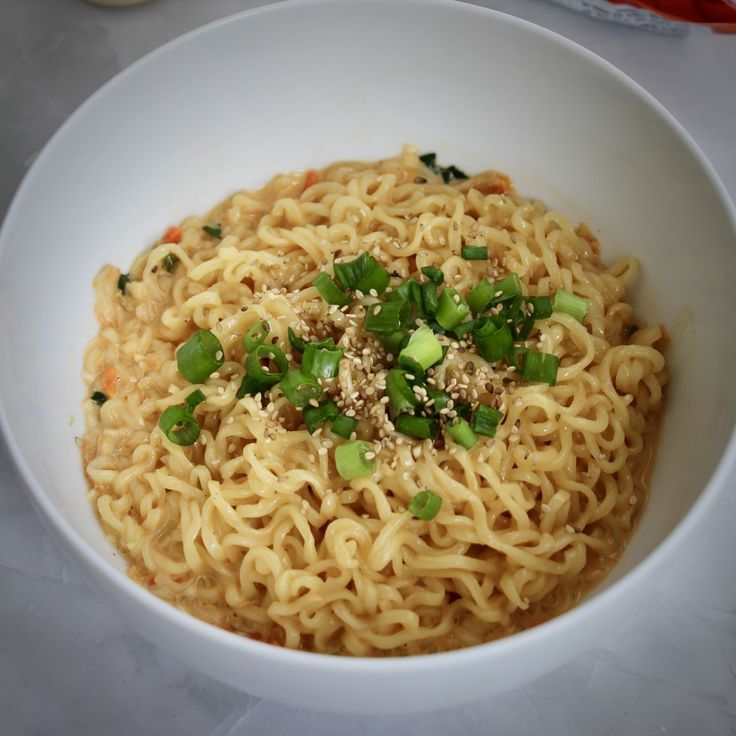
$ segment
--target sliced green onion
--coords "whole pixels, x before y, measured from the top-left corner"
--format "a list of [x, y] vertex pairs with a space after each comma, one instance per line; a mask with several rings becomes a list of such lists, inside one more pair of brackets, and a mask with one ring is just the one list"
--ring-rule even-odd
[[222, 233], [221, 224], [209, 225], [209, 224], [202, 227], [203, 231], [209, 235], [216, 238], [222, 238]]
[[300, 369], [293, 369], [288, 371], [280, 383], [280, 387], [284, 395], [290, 403], [299, 408], [303, 408], [308, 405], [311, 399], [318, 400], [323, 393], [323, 389], [315, 377], [308, 373]]
[[243, 378], [239, 387], [236, 393], [236, 399], [242, 399], [245, 395], [249, 395], [266, 394], [271, 387], [267, 384], [265, 385], [252, 376], [246, 374]]
[[436, 419], [428, 417], [422, 417], [405, 414], [401, 414], [395, 421], [396, 430], [401, 433], [414, 438], [423, 439], [433, 439], [438, 434], [439, 424]]
[[420, 284], [423, 310], [426, 315], [433, 316], [437, 313], [438, 303], [437, 287], [432, 281]]
[[442, 504], [442, 498], [429, 490], [418, 492], [411, 500], [408, 507], [409, 513], [422, 520], [427, 521], [433, 520], [439, 512]]
[[556, 382], [560, 359], [557, 355], [531, 350], [527, 350], [524, 355], [523, 363], [521, 373], [521, 377], [525, 380], [532, 382], [542, 382], [554, 386]]
[[495, 436], [498, 425], [503, 418], [503, 414], [495, 408], [482, 404], [475, 409], [471, 421], [471, 429], [477, 434], [491, 437]]
[[320, 273], [314, 281], [314, 285], [322, 297], [328, 304], [340, 306], [348, 306], [351, 302], [350, 297], [340, 288], [336, 282], [325, 273]]
[[[275, 345], [260, 344], [248, 355], [245, 365], [247, 375], [265, 388], [272, 386], [282, 380], [288, 370], [288, 362], [283, 351]], [[263, 365], [264, 361], [268, 365]]]
[[454, 405], [454, 410], [458, 417], [467, 420], [471, 419], [472, 408], [471, 404], [466, 402], [465, 402]]
[[361, 440], [357, 440], [339, 445], [335, 448], [335, 461], [338, 473], [345, 481], [373, 474], [376, 467], [375, 454], [371, 443]]
[[408, 342], [410, 336], [408, 330], [404, 329], [400, 329], [393, 333], [389, 334], [382, 334], [378, 335], [387, 354], [397, 356], [403, 348]]
[[132, 280], [129, 274], [120, 274], [117, 283], [117, 287], [124, 295], [126, 292], [126, 288], [127, 284]]
[[497, 291], [487, 279], [481, 279], [472, 290], [467, 299], [468, 304], [473, 312], [478, 314], [486, 310], [494, 297], [495, 291]]
[[406, 346], [399, 354], [398, 361], [400, 366], [418, 364], [421, 368], [423, 373], [430, 367], [442, 359], [442, 347], [432, 331], [428, 326], [422, 325], [412, 334]]
[[436, 162], [436, 153], [432, 152], [428, 152], [419, 156], [419, 160], [426, 166], [435, 173], [438, 173], [438, 170]]
[[407, 380], [405, 371], [400, 369], [393, 369], [388, 372], [386, 379], [386, 393], [389, 398], [389, 405], [394, 415], [400, 414], [405, 411], [412, 409], [419, 405], [419, 400], [412, 389]]
[[444, 182], [447, 183], [455, 179], [461, 179], [463, 180], [468, 178], [467, 174], [454, 165], [450, 165], [449, 167], [442, 168], [441, 173]]
[[431, 282], [439, 286], [443, 283], [444, 279], [444, 274], [441, 269], [434, 266], [425, 266], [420, 269], [422, 274]]
[[447, 288], [442, 291], [439, 297], [436, 321], [445, 329], [450, 329], [464, 320], [468, 316], [470, 309], [467, 303], [461, 298], [456, 289], [452, 288]]
[[191, 336], [178, 351], [176, 355], [178, 369], [185, 378], [192, 383], [200, 383], [204, 381], [224, 363], [224, 352], [221, 344], [210, 330], [203, 329]]
[[512, 273], [507, 277], [492, 284], [493, 294], [492, 300], [490, 304], [492, 306], [509, 301], [517, 297], [522, 295], [522, 288], [520, 280], [516, 273]]
[[552, 307], [554, 311], [563, 312], [569, 314], [578, 321], [582, 322], [588, 311], [590, 304], [588, 300], [563, 290], [558, 290], [555, 295]]
[[200, 434], [200, 426], [189, 411], [179, 406], [172, 406], [164, 410], [161, 415], [159, 421], [159, 426], [167, 438], [176, 445], [183, 446], [188, 446], [193, 444], [198, 438]]
[[108, 399], [108, 398], [104, 393], [99, 391], [95, 391], [90, 396], [91, 400], [95, 402], [99, 406], [105, 403]]
[[478, 437], [466, 420], [462, 418], [458, 418], [452, 423], [446, 426], [446, 431], [455, 442], [467, 450], [470, 450], [478, 441]]
[[335, 277], [341, 288], [359, 290], [367, 294], [374, 288], [378, 294], [383, 293], [389, 284], [390, 278], [387, 272], [374, 257], [364, 251], [354, 260], [334, 264]]
[[264, 343], [270, 331], [270, 326], [268, 322], [264, 320], [260, 320], [250, 327], [243, 339], [243, 344], [245, 351], [249, 353], [256, 349], [258, 346]]
[[364, 322], [364, 327], [366, 331], [376, 334], [389, 334], [394, 333], [400, 329], [406, 322], [409, 315], [409, 303], [403, 301], [392, 301], [375, 303], [370, 305], [367, 310]]
[[303, 355], [301, 366], [302, 370], [318, 378], [333, 378], [337, 376], [339, 371], [339, 363], [343, 356], [344, 352], [341, 348], [320, 347], [315, 343], [308, 343], [305, 348]]
[[289, 342], [292, 348], [298, 352], [302, 352], [303, 353], [307, 343], [302, 339], [298, 337], [291, 327], [287, 327], [287, 333]]
[[340, 413], [338, 408], [333, 399], [328, 399], [320, 403], [317, 407], [309, 405], [304, 407], [303, 413], [306, 427], [309, 433], [313, 434], [319, 426], [321, 426], [324, 422], [332, 420], [338, 417]]
[[451, 398], [449, 394], [443, 390], [428, 388], [427, 392], [429, 399], [428, 404], [432, 403], [428, 408], [428, 410], [435, 414], [440, 414], [441, 410], [447, 408]]
[[345, 439], [349, 439], [358, 426], [358, 420], [343, 414], [338, 415], [332, 423], [331, 428], [332, 433]]
[[386, 300], [390, 302], [397, 301], [405, 301], [411, 304], [415, 304], [421, 300], [421, 291], [419, 282], [410, 277], [397, 286], [386, 296]]
[[185, 402], [185, 407], [189, 412], [193, 412], [194, 408], [204, 401], [206, 398], [204, 393], [199, 389], [197, 389], [186, 397]]
[[502, 317], [482, 317], [475, 321], [473, 332], [474, 341], [479, 354], [488, 362], [493, 363], [505, 356], [513, 344], [513, 337], [510, 327]]
[[553, 311], [552, 303], [549, 297], [545, 296], [540, 296], [536, 297], [532, 297], [528, 298], [528, 303], [533, 307], [532, 312], [533, 317], [537, 320], [545, 319], [551, 316]]
[[164, 271], [171, 273], [176, 267], [180, 260], [176, 254], [172, 253], [168, 253], [167, 255], [162, 258], [161, 264]]
[[511, 303], [508, 309], [508, 317], [513, 332], [517, 341], [525, 341], [531, 332], [535, 322], [535, 316], [524, 308], [528, 305], [528, 300], [522, 297], [516, 297]]
[[488, 248], [485, 246], [466, 246], [461, 246], [461, 257], [466, 260], [488, 260]]
[[509, 366], [513, 366], [520, 371], [522, 367], [525, 354], [530, 349], [519, 346], [513, 346], [508, 352], [506, 358]]
[[470, 332], [474, 329], [476, 325], [479, 320], [472, 320], [465, 322], [463, 322], [448, 330], [448, 333], [452, 334], [458, 339], [462, 338], [466, 333]]
[[366, 295], [374, 291], [379, 295], [384, 293], [390, 282], [390, 277], [387, 271], [373, 258], [373, 263], [369, 271], [363, 278], [359, 280], [356, 288]]

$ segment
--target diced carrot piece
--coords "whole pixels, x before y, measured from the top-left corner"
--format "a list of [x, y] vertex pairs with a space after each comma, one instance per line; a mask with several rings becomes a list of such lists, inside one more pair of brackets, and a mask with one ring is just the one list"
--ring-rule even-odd
[[113, 396], [115, 394], [117, 386], [117, 376], [115, 368], [113, 365], [106, 365], [103, 371], [102, 378], [102, 383], [105, 394], [109, 397]]
[[306, 173], [304, 185], [304, 190], [316, 184], [320, 181], [320, 173], [316, 170], [310, 170]]
[[182, 233], [181, 229], [175, 226], [170, 226], [164, 233], [162, 240], [163, 243], [173, 243], [177, 244], [181, 242], [182, 238]]

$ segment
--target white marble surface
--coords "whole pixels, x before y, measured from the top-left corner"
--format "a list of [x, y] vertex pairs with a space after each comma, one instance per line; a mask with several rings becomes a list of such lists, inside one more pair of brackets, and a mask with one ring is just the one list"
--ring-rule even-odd
[[[521, 689], [464, 707], [423, 716], [338, 716], [283, 707], [231, 690], [184, 666], [131, 631], [113, 608], [93, 591], [48, 538], [25, 497], [22, 482], [0, 442], [0, 734], [161, 734], [226, 736], [300, 734], [493, 734], [706, 735], [736, 734], [736, 571], [733, 541], [736, 524], [736, 498], [732, 490], [706, 518], [634, 616], [603, 637], [596, 648], [557, 671]], [[0, 0], [0, 218], [28, 165], [51, 134], [84, 98], [119, 70], [158, 45], [200, 24], [261, 3], [253, 0], [155, 0], [151, 4], [125, 10], [102, 10], [76, 0]], [[715, 166], [732, 196], [736, 196], [736, 39], [697, 30], [684, 39], [661, 37], [595, 21], [538, 0], [487, 0], [483, 4], [524, 17], [579, 42], [617, 65], [661, 100], [688, 129]]]

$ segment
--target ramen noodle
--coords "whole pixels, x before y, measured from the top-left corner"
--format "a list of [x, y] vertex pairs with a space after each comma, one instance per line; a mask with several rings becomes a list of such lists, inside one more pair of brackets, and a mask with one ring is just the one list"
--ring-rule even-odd
[[94, 282], [99, 332], [85, 351], [83, 373], [89, 389], [81, 447], [92, 502], [107, 535], [127, 558], [131, 577], [163, 599], [216, 626], [280, 646], [327, 653], [374, 656], [436, 652], [483, 643], [531, 627], [570, 608], [609, 571], [621, 554], [647, 500], [647, 480], [667, 382], [663, 328], [638, 321], [625, 294], [639, 267], [630, 256], [605, 267], [590, 229], [515, 191], [509, 178], [492, 170], [471, 177], [407, 146], [399, 157], [371, 163], [339, 162], [320, 170], [279, 175], [260, 189], [237, 192], [204, 217], [191, 216], [172, 228], [135, 260], [128, 274], [106, 265]]

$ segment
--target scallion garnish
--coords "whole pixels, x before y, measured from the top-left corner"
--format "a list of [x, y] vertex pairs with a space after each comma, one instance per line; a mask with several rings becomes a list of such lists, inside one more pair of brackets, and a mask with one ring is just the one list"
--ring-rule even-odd
[[108, 399], [108, 398], [104, 393], [99, 391], [95, 391], [90, 396], [91, 400], [95, 402], [99, 406], [105, 403]]
[[480, 404], [473, 413], [470, 425], [472, 430], [477, 434], [491, 437], [495, 436], [498, 425], [503, 418], [503, 414], [495, 408], [482, 404]]
[[389, 405], [394, 416], [418, 406], [419, 400], [410, 385], [406, 378], [406, 372], [398, 367], [389, 371], [386, 378], [386, 394], [389, 398]]
[[283, 351], [278, 346], [263, 344], [256, 345], [254, 350], [248, 355], [245, 365], [247, 375], [265, 389], [281, 381], [288, 369], [288, 362]]
[[265, 394], [271, 386], [262, 384], [254, 377], [246, 374], [243, 378], [239, 387], [236, 393], [236, 398], [241, 399], [246, 395], [250, 395]]
[[478, 441], [478, 437], [466, 420], [462, 418], [458, 418], [452, 423], [446, 426], [446, 431], [455, 442], [467, 450], [472, 449]]
[[344, 414], [340, 414], [333, 421], [330, 429], [332, 433], [345, 439], [350, 439], [353, 433], [356, 429], [359, 421], [352, 417], [349, 417]]
[[590, 304], [588, 300], [563, 290], [558, 290], [555, 295], [551, 308], [555, 311], [567, 313], [580, 322], [583, 321], [588, 311]]
[[199, 389], [198, 389], [188, 395], [185, 400], [185, 406], [188, 411], [191, 412], [201, 403], [206, 400], [205, 394]]
[[510, 328], [503, 317], [482, 317], [476, 320], [472, 332], [475, 344], [479, 353], [486, 361], [493, 363], [504, 357], [512, 346], [513, 342], [513, 336]]
[[379, 334], [378, 337], [381, 342], [382, 343], [387, 354], [391, 354], [393, 356], [397, 356], [399, 353], [408, 342], [410, 336], [408, 330], [403, 328], [393, 333], [387, 334]]
[[404, 326], [409, 315], [409, 304], [402, 300], [375, 303], [370, 305], [367, 310], [364, 325], [365, 329], [369, 332], [376, 334], [392, 334], [399, 330]]
[[400, 284], [391, 291], [386, 298], [388, 302], [399, 301], [404, 301], [408, 303], [421, 308], [422, 306], [421, 284], [415, 278], [409, 278]]
[[516, 341], [525, 341], [530, 334], [535, 322], [535, 317], [528, 308], [529, 303], [527, 299], [522, 297], [517, 297], [511, 301], [508, 310], [508, 320], [514, 334]]
[[492, 284], [493, 295], [490, 306], [510, 301], [522, 295], [522, 288], [520, 280], [516, 273], [512, 273], [508, 276]]
[[193, 444], [198, 438], [200, 434], [200, 426], [189, 411], [179, 406], [172, 406], [164, 410], [161, 415], [159, 421], [159, 426], [167, 438], [176, 445], [183, 446], [188, 446]]
[[318, 378], [333, 378], [337, 376], [339, 371], [339, 363], [343, 356], [344, 352], [342, 348], [328, 347], [320, 347], [315, 343], [308, 343], [305, 348], [301, 364], [302, 370]]
[[468, 178], [468, 175], [454, 165], [451, 165], [442, 169], [441, 174], [444, 182], [447, 183], [455, 179], [459, 179], [463, 180]]
[[382, 267], [374, 257], [364, 251], [356, 258], [352, 260], [333, 264], [335, 279], [342, 288], [347, 289], [359, 290], [364, 293], [369, 293], [373, 288], [379, 294], [383, 293], [389, 284], [390, 278], [387, 271]]
[[176, 254], [172, 253], [168, 253], [161, 261], [161, 265], [164, 271], [171, 274], [176, 267], [180, 260]]
[[458, 293], [456, 289], [452, 288], [445, 288], [439, 296], [436, 320], [440, 326], [446, 329], [450, 329], [464, 320], [469, 313], [470, 309], [467, 303]]
[[530, 297], [527, 299], [528, 303], [531, 307], [531, 315], [537, 320], [545, 319], [551, 316], [553, 311], [552, 303], [549, 297], [545, 296], [539, 296], [537, 297]]
[[335, 461], [338, 473], [344, 480], [349, 480], [370, 475], [374, 472], [376, 467], [375, 454], [371, 443], [361, 440], [356, 440], [344, 444], [338, 445], [335, 450]]
[[187, 340], [178, 351], [176, 355], [178, 369], [185, 378], [192, 383], [200, 383], [204, 381], [224, 363], [224, 352], [221, 344], [211, 331], [204, 329], [198, 331]]
[[428, 388], [427, 393], [429, 400], [427, 403], [427, 410], [435, 414], [439, 414], [443, 409], [447, 408], [451, 398], [449, 394], [443, 390]]
[[222, 229], [220, 223], [212, 225], [204, 225], [202, 228], [205, 233], [213, 237], [218, 238], [222, 238]]
[[422, 274], [431, 282], [439, 286], [443, 283], [444, 279], [444, 274], [441, 269], [434, 266], [425, 266], [420, 269]]
[[258, 346], [264, 343], [270, 331], [270, 326], [268, 322], [264, 320], [260, 320], [250, 327], [243, 339], [243, 344], [245, 351], [249, 353], [256, 349]]
[[323, 389], [315, 377], [301, 369], [292, 369], [287, 372], [280, 383], [280, 387], [284, 395], [290, 403], [299, 408], [303, 408], [309, 404], [311, 399], [318, 400], [323, 393]]
[[436, 162], [436, 153], [432, 152], [428, 152], [419, 156], [419, 160], [428, 168], [435, 173], [439, 173]]
[[528, 349], [524, 354], [521, 372], [521, 377], [525, 380], [532, 382], [542, 382], [554, 386], [556, 382], [560, 359], [556, 355]]
[[443, 358], [442, 347], [432, 331], [428, 326], [422, 325], [412, 334], [407, 344], [399, 354], [398, 361], [400, 366], [405, 366], [410, 370], [415, 364], [421, 367], [422, 373]]
[[475, 320], [470, 320], [459, 324], [447, 331], [449, 334], [454, 335], [458, 339], [462, 338], [466, 333], [471, 332], [479, 321], [479, 319]]
[[408, 507], [409, 513], [422, 520], [427, 521], [433, 520], [438, 514], [440, 510], [442, 502], [442, 498], [438, 495], [428, 490], [417, 493], [411, 500]]
[[337, 418], [340, 414], [339, 410], [333, 399], [327, 399], [319, 404], [319, 406], [315, 407], [311, 405], [305, 406], [303, 410], [305, 425], [309, 433], [313, 434], [319, 426], [326, 422]]
[[469, 295], [467, 299], [468, 304], [473, 312], [477, 314], [482, 313], [490, 304], [497, 290], [493, 286], [488, 280], [484, 278], [477, 283]]
[[437, 313], [438, 303], [437, 287], [432, 281], [420, 284], [423, 310], [426, 315], [433, 316]]
[[443, 167], [439, 166], [436, 161], [436, 153], [430, 152], [419, 156], [419, 160], [433, 172], [440, 175], [445, 183], [448, 183], [454, 179], [467, 179], [468, 177], [465, 173], [455, 166]]
[[461, 247], [461, 257], [466, 260], [488, 260], [488, 248], [484, 246], [472, 246], [466, 245]]
[[436, 419], [429, 417], [423, 417], [406, 414], [401, 414], [396, 418], [395, 425], [397, 431], [411, 437], [421, 439], [432, 439], [436, 437], [440, 425]]
[[120, 274], [117, 283], [117, 287], [121, 293], [126, 294], [126, 288], [127, 284], [132, 280], [129, 274]]
[[287, 333], [289, 342], [292, 348], [298, 352], [303, 353], [307, 343], [302, 339], [298, 337], [291, 327], [287, 327]]
[[320, 273], [314, 281], [314, 285], [322, 297], [328, 304], [340, 306], [340, 307], [349, 305], [351, 302], [350, 297], [340, 288], [336, 282], [325, 273]]

